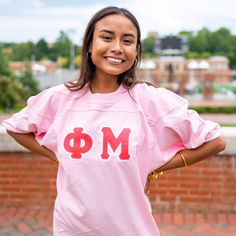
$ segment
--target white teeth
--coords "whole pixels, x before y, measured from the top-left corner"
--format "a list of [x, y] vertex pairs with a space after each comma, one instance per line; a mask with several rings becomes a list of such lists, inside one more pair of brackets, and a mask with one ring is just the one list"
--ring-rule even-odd
[[111, 57], [107, 57], [106, 59], [111, 62], [117, 63], [121, 63], [122, 61], [123, 60]]

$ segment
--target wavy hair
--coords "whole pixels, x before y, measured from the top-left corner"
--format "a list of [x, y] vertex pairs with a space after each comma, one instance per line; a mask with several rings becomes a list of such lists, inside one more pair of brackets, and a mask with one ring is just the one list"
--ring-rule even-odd
[[110, 15], [122, 15], [126, 17], [133, 23], [137, 30], [137, 46], [136, 44], [137, 51], [137, 55], [134, 63], [130, 69], [124, 72], [118, 76], [117, 80], [118, 84], [122, 84], [128, 89], [132, 87], [136, 84], [136, 76], [135, 71], [137, 66], [141, 59], [141, 53], [142, 49], [141, 40], [141, 33], [138, 21], [131, 12], [126, 9], [112, 6], [101, 9], [97, 12], [91, 19], [88, 24], [85, 33], [83, 41], [81, 56], [81, 65], [79, 79], [75, 82], [71, 81], [64, 84], [69, 90], [76, 91], [81, 89], [88, 83], [92, 80], [95, 70], [95, 66], [92, 61], [91, 57], [91, 53], [89, 53], [89, 49], [93, 39], [94, 30], [97, 22], [103, 18]]

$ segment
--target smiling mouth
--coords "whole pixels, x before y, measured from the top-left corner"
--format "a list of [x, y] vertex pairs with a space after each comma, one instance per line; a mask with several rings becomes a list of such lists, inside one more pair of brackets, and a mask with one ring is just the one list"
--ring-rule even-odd
[[116, 64], [120, 64], [124, 62], [126, 60], [118, 59], [120, 58], [108, 57], [104, 57], [109, 63]]

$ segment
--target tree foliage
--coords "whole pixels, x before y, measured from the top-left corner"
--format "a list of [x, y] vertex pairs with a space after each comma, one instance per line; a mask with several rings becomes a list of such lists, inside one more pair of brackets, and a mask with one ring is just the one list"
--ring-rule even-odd
[[38, 61], [44, 58], [48, 58], [49, 56], [49, 50], [50, 52], [48, 45], [48, 44], [43, 38], [41, 39], [36, 43], [35, 48], [35, 60]]
[[231, 34], [230, 30], [224, 27], [222, 27], [217, 30], [213, 32], [209, 31], [206, 27], [198, 31], [196, 35], [193, 34], [188, 37], [190, 52], [193, 52], [198, 53], [201, 58], [205, 58], [201, 56], [204, 55], [223, 55], [229, 58], [231, 68], [232, 67], [236, 67], [236, 36]]
[[20, 83], [22, 84], [24, 93], [22, 97], [26, 100], [28, 98], [31, 96], [36, 95], [40, 90], [39, 91], [39, 86], [38, 82], [34, 79], [31, 68], [29, 64], [26, 64], [26, 70], [21, 74], [16, 77], [16, 80]]
[[32, 73], [29, 68], [22, 74], [20, 76], [16, 76], [12, 73], [10, 69], [8, 57], [4, 55], [2, 47], [0, 45], [0, 91], [1, 89], [0, 96], [0, 110], [4, 111], [5, 110], [9, 109], [16, 108], [25, 104], [26, 100], [29, 96], [33, 95], [39, 92], [38, 85], [36, 81], [34, 79]]
[[71, 42], [68, 36], [64, 31], [60, 31], [60, 35], [59, 36], [56, 40], [53, 46], [56, 50], [57, 51], [59, 56], [65, 57], [69, 57], [70, 49]]
[[0, 43], [0, 75], [7, 76], [11, 76], [12, 74], [10, 69], [9, 60], [7, 56], [5, 54], [4, 56], [3, 47]]
[[34, 55], [34, 45], [33, 43], [29, 41], [29, 42], [17, 44], [13, 44], [12, 49], [13, 49], [12, 58], [10, 58], [14, 61], [29, 61], [31, 60], [33, 55]]
[[3, 111], [5, 111], [9, 109], [15, 108], [20, 105], [18, 104], [23, 104], [24, 102], [23, 95], [24, 97], [24, 90], [22, 84], [13, 79], [10, 78], [6, 76], [0, 75], [0, 86], [1, 90], [0, 97], [0, 109]]
[[149, 36], [143, 40], [142, 43], [142, 53], [144, 57], [151, 57], [155, 55], [154, 51], [155, 43], [155, 37], [153, 36]]

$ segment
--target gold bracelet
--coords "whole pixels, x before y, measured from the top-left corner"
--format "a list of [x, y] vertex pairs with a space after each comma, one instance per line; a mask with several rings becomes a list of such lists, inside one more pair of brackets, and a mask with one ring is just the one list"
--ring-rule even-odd
[[54, 162], [57, 166], [59, 165], [59, 161], [57, 159], [52, 161]]
[[179, 152], [180, 156], [182, 159], [184, 163], [184, 166], [187, 167], [188, 165], [184, 156], [182, 152], [180, 150]]
[[151, 180], [157, 179], [160, 175], [163, 175], [163, 171], [158, 172], [154, 171], [150, 172], [148, 175], [148, 179]]

